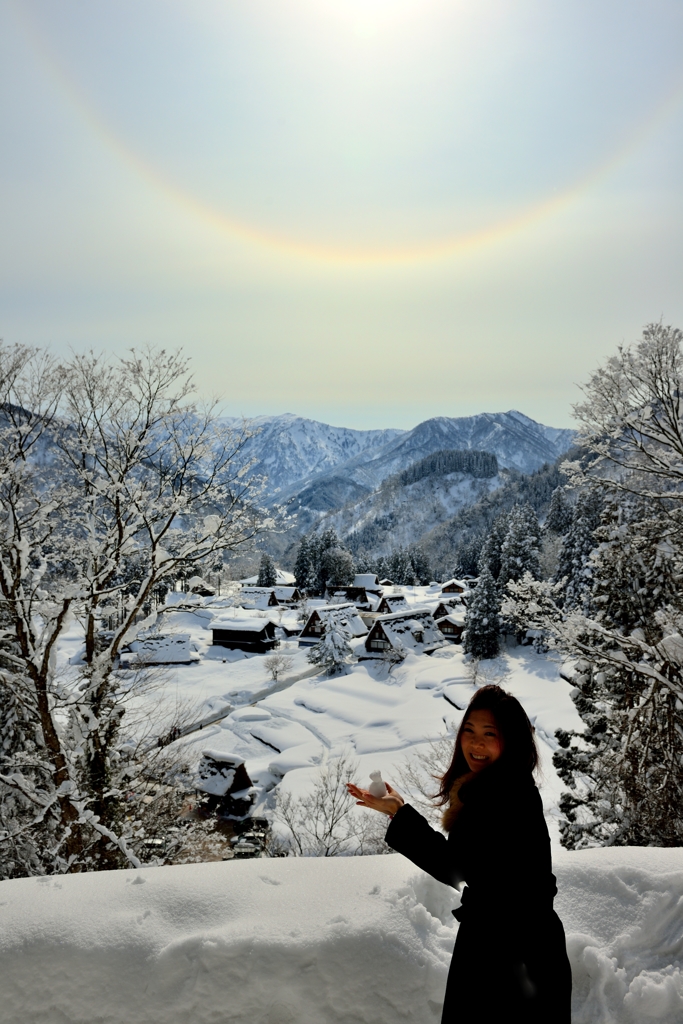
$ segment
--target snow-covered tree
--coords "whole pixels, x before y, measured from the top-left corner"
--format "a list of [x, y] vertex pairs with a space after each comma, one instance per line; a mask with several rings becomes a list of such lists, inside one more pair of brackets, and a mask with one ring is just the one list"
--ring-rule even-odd
[[334, 528], [329, 526], [318, 536], [311, 537], [308, 545], [309, 571], [305, 587], [309, 593], [323, 594], [328, 584], [339, 586], [346, 585], [352, 581], [353, 575], [353, 561], [350, 554], [341, 542]]
[[508, 532], [509, 524], [508, 512], [502, 511], [495, 519], [480, 551], [478, 558], [478, 572], [487, 568], [496, 581], [499, 577], [501, 569], [502, 547]]
[[321, 564], [321, 572], [325, 580], [326, 586], [332, 587], [346, 586], [352, 584], [355, 573], [355, 568], [353, 558], [348, 550], [340, 546], [328, 548], [322, 555]]
[[[135, 682], [124, 684], [116, 671], [120, 650], [136, 634], [155, 589], [184, 563], [200, 563], [253, 537], [262, 518], [240, 455], [249, 433], [227, 430], [213, 410], [193, 404], [186, 362], [179, 356], [152, 349], [114, 362], [91, 355], [75, 356], [62, 367], [35, 349], [0, 347], [0, 592], [4, 625], [2, 683], [26, 712], [30, 726], [25, 739], [17, 731], [20, 718], [5, 719], [2, 741], [7, 751], [0, 766], [3, 842], [34, 844], [14, 873], [118, 866], [122, 859], [137, 863], [129, 842], [139, 830], [126, 799], [150, 762], [129, 718]], [[55, 659], [57, 641], [74, 618], [81, 623], [85, 641], [81, 662], [67, 676], [59, 673]], [[111, 631], [102, 628], [113, 619], [118, 623]]]
[[550, 504], [544, 524], [544, 532], [548, 532], [560, 535], [566, 534], [572, 523], [572, 508], [567, 501], [564, 487], [560, 486], [554, 489], [551, 496]]
[[537, 517], [531, 506], [526, 502], [524, 505], [514, 507], [509, 514], [507, 532], [501, 548], [501, 563], [498, 582], [502, 590], [510, 580], [519, 580], [527, 572], [536, 578], [540, 575], [539, 552], [541, 535]]
[[330, 675], [340, 673], [352, 658], [352, 651], [348, 641], [348, 632], [339, 622], [336, 616], [330, 615], [325, 624], [324, 633], [318, 642], [310, 648], [307, 657], [309, 662], [323, 670]]
[[260, 587], [274, 587], [277, 583], [277, 572], [274, 560], [270, 554], [264, 552], [261, 557], [260, 562], [257, 584]]
[[308, 538], [304, 536], [300, 543], [294, 568], [294, 573], [297, 587], [304, 588], [308, 587], [312, 566], [312, 562]]
[[562, 583], [540, 583], [528, 577], [509, 585], [511, 597], [504, 610], [526, 624], [546, 630], [550, 644], [575, 658], [574, 701], [586, 727], [581, 735], [558, 731], [561, 748], [554, 757], [557, 769], [569, 788], [561, 803], [564, 812], [563, 843], [571, 848], [597, 844], [677, 846], [683, 844], [683, 601], [679, 587], [683, 566], [683, 364], [681, 331], [656, 323], [648, 327], [636, 347], [622, 350], [594, 375], [585, 389], [587, 401], [576, 409], [582, 425], [579, 441], [582, 457], [568, 467], [581, 502], [597, 492], [602, 510], [601, 521], [591, 532], [581, 601], [561, 603]]
[[581, 489], [573, 509], [571, 524], [562, 541], [555, 577], [557, 581], [565, 580], [564, 601], [567, 608], [579, 607], [587, 613], [592, 583], [592, 567], [590, 557], [596, 543], [596, 532], [600, 524], [600, 519], [603, 506], [603, 490], [595, 485]]
[[489, 569], [485, 566], [480, 575], [478, 583], [470, 599], [467, 610], [465, 631], [463, 637], [463, 645], [465, 652], [470, 654], [476, 659], [496, 657], [500, 650], [500, 597], [496, 583]]

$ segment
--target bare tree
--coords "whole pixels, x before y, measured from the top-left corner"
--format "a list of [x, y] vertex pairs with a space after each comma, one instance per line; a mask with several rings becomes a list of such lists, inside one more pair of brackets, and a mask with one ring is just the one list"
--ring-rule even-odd
[[357, 814], [354, 801], [347, 791], [346, 784], [353, 781], [357, 773], [357, 764], [347, 754], [328, 762], [319, 770], [312, 789], [304, 796], [298, 797], [278, 791], [275, 814], [275, 818], [286, 830], [285, 850], [295, 856], [335, 856], [387, 852], [383, 838], [387, 821], [379, 821]]
[[[192, 384], [184, 358], [153, 348], [114, 362], [94, 355], [78, 355], [62, 367], [37, 350], [0, 348], [0, 587], [4, 630], [1, 684], [26, 719], [20, 731], [9, 721], [1, 722], [5, 746], [0, 780], [5, 796], [0, 838], [11, 849], [35, 834], [32, 856], [24, 855], [24, 872], [116, 866], [122, 858], [138, 863], [128, 843], [133, 834], [125, 810], [126, 778], [136, 754], [120, 732], [132, 689], [116, 672], [120, 650], [135, 636], [150, 609], [153, 590], [182, 566], [192, 565], [243, 545], [257, 533], [263, 519], [243, 451], [250, 432], [227, 428], [216, 415], [216, 406], [202, 407], [191, 400]], [[56, 644], [73, 617], [82, 623], [86, 640], [82, 663], [66, 674], [57, 671]], [[101, 627], [115, 608], [117, 627], [108, 632]]]
[[285, 652], [278, 651], [267, 656], [264, 660], [264, 666], [270, 674], [273, 681], [277, 682], [279, 676], [290, 670], [293, 662], [293, 655]]
[[435, 802], [438, 795], [439, 779], [448, 768], [453, 755], [454, 737], [449, 734], [445, 734], [420, 749], [409, 752], [397, 770], [400, 786], [427, 819], [436, 827], [440, 825], [442, 810]]

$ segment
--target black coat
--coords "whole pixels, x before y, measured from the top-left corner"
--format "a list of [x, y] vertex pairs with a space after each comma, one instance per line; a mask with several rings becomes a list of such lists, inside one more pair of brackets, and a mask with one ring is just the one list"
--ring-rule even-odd
[[463, 806], [448, 837], [438, 832], [410, 805], [403, 805], [391, 822], [385, 839], [390, 846], [441, 882], [454, 886], [466, 881], [461, 907], [454, 913], [460, 924], [447, 984], [441, 1024], [570, 1024], [571, 976], [562, 924], [552, 908], [557, 886], [551, 868], [550, 842], [539, 793], [530, 774], [513, 776], [502, 765], [493, 765], [462, 791]]

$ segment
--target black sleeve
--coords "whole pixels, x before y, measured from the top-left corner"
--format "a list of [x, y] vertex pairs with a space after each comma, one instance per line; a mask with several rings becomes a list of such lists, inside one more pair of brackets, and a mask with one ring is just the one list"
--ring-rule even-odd
[[454, 860], [454, 851], [445, 836], [432, 828], [423, 816], [410, 805], [404, 804], [391, 821], [385, 837], [387, 844], [439, 881], [455, 887], [462, 879], [457, 870]]

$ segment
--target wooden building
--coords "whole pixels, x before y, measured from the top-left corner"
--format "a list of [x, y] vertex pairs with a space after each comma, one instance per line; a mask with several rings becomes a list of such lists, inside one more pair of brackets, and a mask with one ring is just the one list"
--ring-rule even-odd
[[237, 755], [211, 750], [204, 750], [198, 769], [196, 788], [203, 796], [206, 809], [215, 813], [222, 817], [243, 818], [248, 815], [253, 801], [252, 782], [247, 772], [244, 759]]
[[334, 604], [322, 606], [313, 610], [299, 636], [299, 646], [309, 646], [315, 644], [321, 639], [329, 622], [333, 620], [350, 640], [363, 636], [367, 633], [367, 628], [358, 614], [358, 608], [352, 603]]
[[464, 616], [451, 613], [438, 618], [435, 615], [436, 624], [447, 640], [457, 643], [461, 642], [462, 634], [465, 628], [465, 621]]
[[365, 642], [366, 653], [371, 656], [379, 657], [391, 649], [401, 652], [429, 653], [444, 646], [446, 642], [429, 609], [423, 607], [410, 608], [406, 611], [378, 617], [372, 626]]
[[138, 637], [123, 648], [120, 657], [120, 664], [122, 668], [146, 665], [179, 664], [187, 664], [200, 661], [200, 657], [196, 650], [189, 633], [182, 633], [174, 632], [159, 632], [143, 638]]
[[215, 588], [201, 577], [196, 575], [190, 578], [187, 585], [188, 593], [195, 594], [201, 597], [209, 597], [214, 596], [216, 592]]
[[278, 605], [293, 605], [298, 603], [303, 600], [303, 596], [300, 590], [294, 586], [277, 586], [272, 589]]
[[463, 594], [468, 589], [467, 585], [464, 581], [456, 579], [452, 579], [440, 585], [442, 594]]
[[446, 599], [439, 603], [433, 613], [433, 616], [436, 621], [448, 615], [453, 613], [454, 609], [458, 609], [465, 610], [463, 605], [458, 599]]
[[215, 621], [212, 626], [213, 645], [255, 653], [264, 653], [277, 647], [279, 642], [275, 636], [275, 625], [269, 620], [258, 618], [249, 618], [245, 617]]
[[237, 598], [239, 604], [243, 607], [249, 607], [263, 609], [270, 607], [276, 607], [280, 604], [275, 593], [275, 588], [269, 587], [243, 587]]
[[403, 594], [391, 594], [383, 596], [376, 610], [379, 615], [392, 614], [405, 610], [409, 607], [406, 598]]

